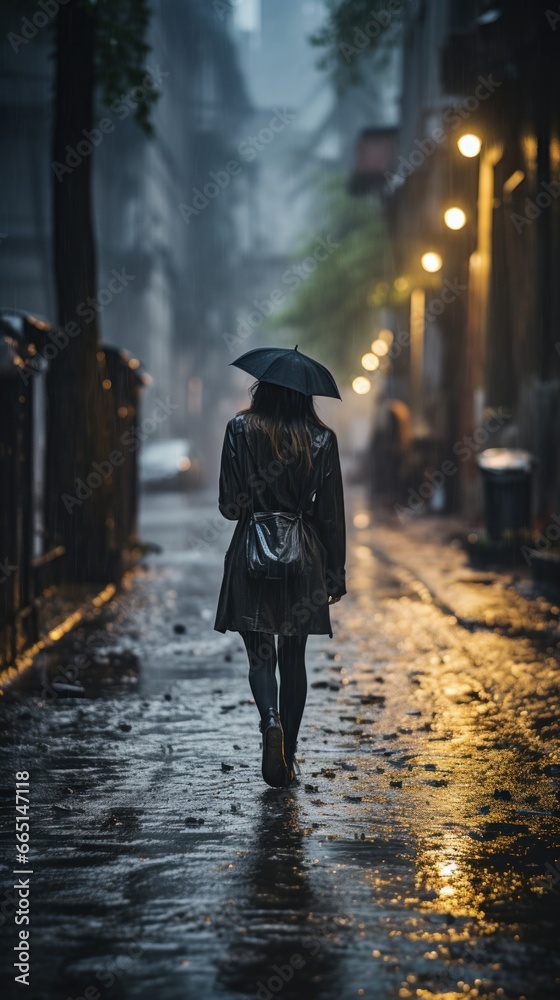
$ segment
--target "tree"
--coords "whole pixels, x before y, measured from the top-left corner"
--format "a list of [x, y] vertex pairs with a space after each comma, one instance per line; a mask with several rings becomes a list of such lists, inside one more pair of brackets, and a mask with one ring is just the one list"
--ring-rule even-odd
[[[355, 371], [358, 359], [368, 350], [372, 339], [373, 309], [386, 304], [395, 304], [403, 298], [385, 279], [389, 272], [388, 239], [385, 216], [379, 195], [375, 194], [360, 198], [349, 196], [343, 176], [332, 175], [324, 184], [318, 222], [322, 231], [338, 244], [332, 254], [301, 282], [289, 306], [274, 322], [275, 327], [288, 325], [298, 332], [298, 339], [311, 347], [315, 346], [341, 374], [348, 375]], [[377, 94], [381, 69], [387, 65], [394, 48], [401, 39], [404, 8], [399, 0], [326, 0], [328, 11], [325, 24], [309, 41], [322, 52], [317, 65], [328, 73], [336, 91], [335, 105], [330, 117], [333, 122], [342, 115], [343, 121], [336, 124], [341, 130], [365, 91], [373, 107], [372, 97]], [[311, 243], [302, 250], [303, 255], [312, 254]]]
[[404, 16], [404, 2], [400, 0], [327, 0], [328, 16], [325, 24], [310, 40], [311, 44], [324, 51], [318, 61], [318, 67], [329, 72], [338, 91], [342, 92], [349, 86], [362, 82], [365, 69], [364, 57], [374, 62], [377, 69], [381, 69], [386, 63], [390, 50], [400, 42]]
[[[290, 305], [270, 323], [274, 328], [287, 326], [298, 332], [299, 342], [310, 348], [320, 348], [321, 357], [343, 375], [351, 373], [362, 354], [367, 350], [372, 339], [372, 311], [373, 307], [400, 300], [398, 294], [384, 281], [388, 268], [386, 227], [378, 198], [355, 199], [346, 192], [344, 177], [334, 175], [325, 182], [323, 196], [319, 203], [317, 221], [331, 252], [320, 261], [314, 255], [317, 244], [316, 239], [308, 241], [297, 256], [299, 264], [293, 271], [299, 282]], [[305, 258], [317, 261], [317, 267], [306, 263]]]
[[[102, 474], [107, 462], [107, 434], [111, 403], [109, 388], [101, 386], [98, 358], [99, 336], [97, 273], [91, 190], [92, 159], [98, 135], [94, 129], [94, 103], [97, 86], [105, 103], [110, 105], [140, 84], [145, 73], [144, 61], [148, 48], [145, 39], [150, 13], [147, 0], [106, 0], [101, 5], [92, 0], [72, 0], [60, 6], [55, 21], [55, 87], [53, 131], [53, 251], [59, 325], [62, 329], [57, 356], [51, 360], [47, 383], [48, 407], [45, 523], [49, 545], [62, 543], [66, 551], [66, 579], [75, 581], [112, 579], [113, 571], [110, 540], [111, 478]], [[136, 107], [136, 120], [147, 132], [151, 130], [150, 109], [158, 94], [154, 87]]]

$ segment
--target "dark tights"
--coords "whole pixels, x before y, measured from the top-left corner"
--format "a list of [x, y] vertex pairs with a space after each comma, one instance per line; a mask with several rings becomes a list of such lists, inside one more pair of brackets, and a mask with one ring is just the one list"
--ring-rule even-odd
[[284, 731], [285, 751], [287, 759], [295, 752], [297, 737], [305, 705], [307, 690], [307, 681], [305, 663], [305, 651], [307, 636], [278, 636], [278, 653], [275, 646], [275, 635], [253, 631], [241, 631], [241, 635], [245, 644], [249, 661], [249, 679], [251, 690], [262, 719], [270, 707], [278, 708], [278, 692], [276, 676], [276, 666], [278, 662], [280, 681], [279, 713]]

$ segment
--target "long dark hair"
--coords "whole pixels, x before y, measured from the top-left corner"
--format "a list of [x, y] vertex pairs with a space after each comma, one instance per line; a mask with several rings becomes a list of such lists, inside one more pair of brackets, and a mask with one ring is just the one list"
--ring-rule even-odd
[[270, 440], [275, 458], [281, 461], [297, 459], [300, 465], [304, 461], [308, 470], [312, 467], [311, 438], [311, 427], [328, 428], [321, 420], [315, 410], [312, 396], [308, 396], [298, 391], [263, 381], [257, 381], [250, 386], [251, 406], [238, 412], [246, 415], [250, 426], [263, 430]]

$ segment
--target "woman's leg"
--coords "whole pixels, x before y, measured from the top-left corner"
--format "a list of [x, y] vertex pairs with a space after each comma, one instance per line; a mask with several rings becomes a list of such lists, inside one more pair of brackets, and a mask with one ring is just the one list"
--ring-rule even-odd
[[298, 733], [306, 701], [307, 683], [305, 660], [305, 652], [307, 636], [288, 636], [278, 635], [278, 658], [280, 678], [280, 716], [284, 731], [286, 760], [290, 762], [295, 752]]
[[252, 693], [262, 720], [270, 707], [277, 709], [278, 699], [278, 690], [276, 676], [276, 669], [277, 659], [274, 635], [255, 631], [244, 631], [240, 632], [245, 645], [249, 662], [249, 681]]
[[277, 657], [274, 634], [244, 631], [240, 633], [244, 641], [249, 659], [249, 681], [254, 698], [261, 717], [262, 749], [262, 774], [265, 781], [273, 787], [283, 787], [287, 781], [287, 771], [284, 753], [284, 737], [277, 710], [277, 700], [278, 694], [276, 676]]

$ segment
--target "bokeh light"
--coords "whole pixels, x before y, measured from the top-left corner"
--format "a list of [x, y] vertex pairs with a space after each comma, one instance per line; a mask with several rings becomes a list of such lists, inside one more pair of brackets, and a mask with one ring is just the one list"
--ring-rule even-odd
[[464, 227], [466, 220], [466, 213], [460, 208], [455, 206], [447, 209], [444, 214], [444, 221], [447, 227], [452, 230], [459, 230]]
[[378, 338], [372, 343], [371, 348], [372, 352], [379, 357], [385, 356], [388, 352], [389, 347], [385, 340]]
[[371, 389], [371, 385], [370, 380], [362, 376], [357, 376], [352, 382], [352, 389], [359, 395], [364, 395], [368, 393]]
[[366, 513], [362, 512], [360, 513], [356, 513], [353, 518], [353, 525], [358, 529], [364, 529], [370, 526], [370, 516]]
[[462, 155], [469, 158], [476, 156], [480, 151], [482, 143], [480, 137], [474, 134], [469, 133], [462, 136], [458, 139], [457, 145]]
[[383, 341], [389, 346], [391, 345], [394, 339], [394, 334], [390, 329], [384, 328], [378, 334], [376, 339]]
[[368, 371], [375, 371], [379, 366], [379, 358], [373, 353], [368, 352], [362, 356], [361, 363], [364, 369]]
[[433, 251], [428, 251], [421, 256], [421, 264], [425, 271], [430, 273], [434, 273], [440, 270], [443, 262], [441, 256], [437, 253]]
[[409, 282], [407, 278], [403, 276], [398, 276], [394, 281], [394, 287], [397, 292], [402, 293], [406, 292], [409, 287]]

